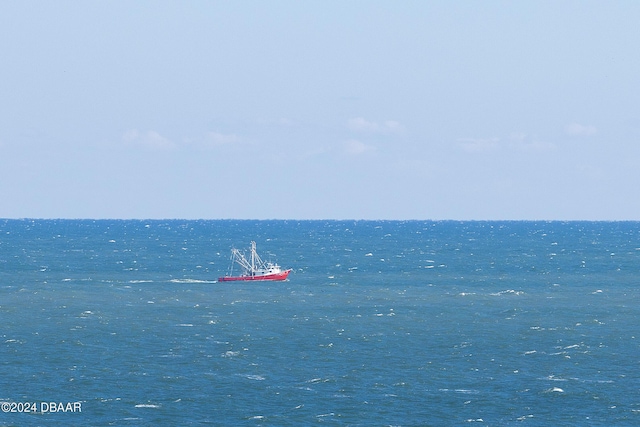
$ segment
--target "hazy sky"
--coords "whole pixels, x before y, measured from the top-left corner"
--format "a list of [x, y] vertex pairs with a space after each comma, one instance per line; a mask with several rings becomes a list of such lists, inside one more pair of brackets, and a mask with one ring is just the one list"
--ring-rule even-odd
[[431, 219], [640, 219], [640, 1], [320, 1], [34, 1], [0, 1], [0, 218], [134, 218]]

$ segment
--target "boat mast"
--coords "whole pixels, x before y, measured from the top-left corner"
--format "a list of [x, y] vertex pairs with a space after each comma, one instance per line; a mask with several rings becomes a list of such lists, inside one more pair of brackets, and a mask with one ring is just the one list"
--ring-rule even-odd
[[256, 249], [256, 243], [255, 241], [251, 241], [251, 271], [252, 275], [255, 273], [256, 269], [255, 267], [256, 263], [256, 258], [257, 254]]
[[[252, 268], [251, 264], [247, 261], [243, 254], [237, 249], [233, 248], [232, 251], [232, 260], [236, 263], [242, 267], [245, 272], [250, 273], [252, 269]], [[232, 265], [233, 267], [233, 263], [232, 261]]]

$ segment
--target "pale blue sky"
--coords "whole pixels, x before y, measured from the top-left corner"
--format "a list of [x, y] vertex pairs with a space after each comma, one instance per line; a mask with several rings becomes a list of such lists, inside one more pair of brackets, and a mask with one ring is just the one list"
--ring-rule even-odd
[[634, 1], [458, 1], [143, 1], [0, 2], [0, 218], [85, 218], [484, 219], [541, 219], [640, 220], [640, 2]]

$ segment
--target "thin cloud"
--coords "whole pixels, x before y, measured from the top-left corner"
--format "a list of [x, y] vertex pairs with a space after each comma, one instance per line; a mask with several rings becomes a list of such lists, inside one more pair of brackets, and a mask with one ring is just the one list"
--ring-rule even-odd
[[238, 135], [234, 134], [225, 134], [217, 132], [209, 132], [206, 137], [206, 142], [210, 145], [217, 145], [215, 146], [233, 144], [237, 143], [241, 141], [241, 139]]
[[584, 125], [576, 123], [572, 123], [565, 126], [565, 133], [572, 136], [589, 136], [594, 134], [597, 132], [597, 128], [592, 125]]
[[511, 142], [511, 147], [518, 150], [525, 151], [532, 151], [534, 152], [555, 150], [557, 148], [555, 144], [548, 142], [535, 139], [530, 137], [524, 133], [512, 133], [509, 138]]
[[258, 118], [256, 121], [257, 124], [262, 125], [275, 125], [282, 126], [286, 127], [295, 125], [297, 123], [292, 119], [284, 117], [282, 117], [278, 119], [264, 118]]
[[401, 132], [405, 129], [399, 122], [392, 120], [388, 120], [379, 123], [373, 121], [369, 121], [361, 117], [349, 119], [347, 125], [350, 130], [358, 132], [383, 133], [396, 133]]
[[350, 155], [361, 155], [365, 153], [376, 151], [376, 147], [366, 144], [358, 140], [351, 139], [344, 142], [344, 152]]
[[157, 132], [152, 130], [142, 132], [136, 129], [132, 129], [126, 131], [123, 135], [123, 140], [128, 143], [142, 146], [156, 150], [169, 150], [177, 147], [174, 143]]
[[484, 152], [496, 150], [499, 146], [499, 138], [461, 138], [457, 140], [458, 144], [464, 151], [471, 152]]
[[533, 138], [524, 133], [513, 133], [507, 138], [500, 138], [496, 137], [488, 138], [461, 138], [457, 140], [458, 146], [463, 150], [469, 153], [477, 153], [501, 151], [509, 150], [512, 151], [527, 151], [531, 152], [550, 151], [557, 148], [554, 144]]

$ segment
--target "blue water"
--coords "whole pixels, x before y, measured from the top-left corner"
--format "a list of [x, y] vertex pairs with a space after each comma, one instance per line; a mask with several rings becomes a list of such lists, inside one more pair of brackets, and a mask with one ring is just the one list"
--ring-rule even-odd
[[[0, 413], [0, 425], [129, 425], [133, 426], [216, 425], [277, 426], [322, 425], [380, 426], [503, 425], [555, 426], [596, 425], [640, 425], [640, 291], [640, 222], [631, 222], [162, 221], [0, 220], [0, 402], [81, 402], [81, 412]], [[215, 281], [227, 271], [230, 247], [245, 247], [255, 239], [260, 254], [294, 270], [286, 282], [253, 283]]]

